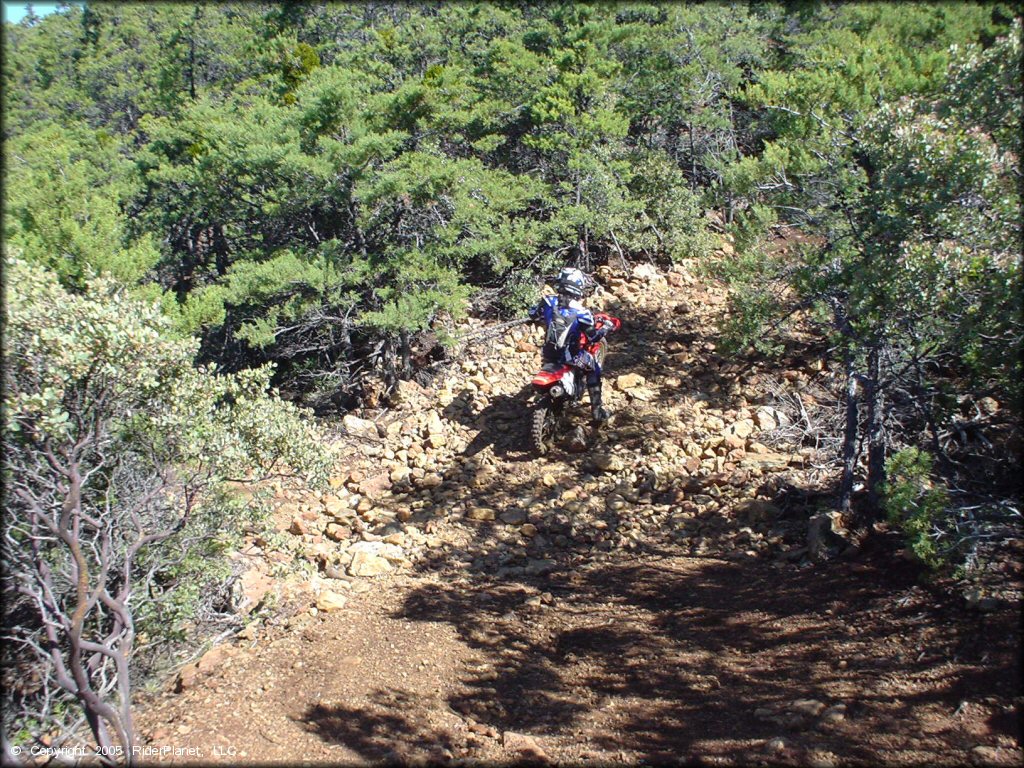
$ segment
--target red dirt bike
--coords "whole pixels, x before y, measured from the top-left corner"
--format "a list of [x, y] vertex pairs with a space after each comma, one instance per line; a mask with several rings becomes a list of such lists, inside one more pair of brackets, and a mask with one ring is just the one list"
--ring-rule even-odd
[[[532, 380], [535, 396], [531, 425], [531, 442], [537, 453], [544, 454], [551, 448], [564, 427], [568, 407], [580, 400], [586, 388], [586, 376], [579, 368], [566, 364], [546, 363]], [[602, 366], [607, 346], [605, 337], [596, 342], [588, 342], [586, 336], [581, 334], [581, 348], [591, 353]], [[621, 320], [604, 313], [594, 313], [595, 328], [609, 327], [609, 332], [617, 331], [621, 326]]]

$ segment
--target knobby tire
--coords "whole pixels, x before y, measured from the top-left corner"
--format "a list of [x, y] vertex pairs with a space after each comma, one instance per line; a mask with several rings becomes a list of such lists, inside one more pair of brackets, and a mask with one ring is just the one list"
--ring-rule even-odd
[[538, 403], [532, 415], [531, 432], [531, 440], [534, 450], [539, 454], [543, 455], [550, 449], [554, 436], [554, 430], [556, 418], [550, 403], [545, 400]]

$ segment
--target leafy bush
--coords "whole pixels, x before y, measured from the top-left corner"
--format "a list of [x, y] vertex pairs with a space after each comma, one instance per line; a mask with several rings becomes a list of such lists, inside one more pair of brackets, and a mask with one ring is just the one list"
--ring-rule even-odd
[[706, 264], [702, 270], [710, 276], [727, 282], [729, 286], [728, 306], [730, 311], [720, 326], [722, 349], [729, 353], [738, 353], [752, 347], [759, 354], [771, 356], [781, 351], [780, 334], [771, 332], [781, 326], [782, 308], [780, 275], [783, 267], [778, 259], [770, 257], [760, 245], [753, 245], [732, 255]]
[[142, 280], [160, 257], [153, 235], [132, 236], [124, 210], [140, 186], [130, 161], [123, 157], [123, 146], [102, 131], [93, 131], [79, 124], [61, 126], [47, 123], [28, 135], [5, 141], [4, 160], [6, 168], [4, 238], [8, 245], [18, 247], [27, 261], [42, 264], [55, 271], [65, 286], [80, 289], [87, 279], [104, 272], [130, 285]]
[[295, 407], [268, 393], [269, 366], [228, 376], [192, 365], [199, 343], [173, 335], [157, 304], [141, 304], [110, 278], [87, 282], [81, 294], [69, 294], [48, 269], [10, 257], [5, 264], [8, 289], [4, 343], [5, 513], [2, 524], [4, 632], [25, 672], [5, 691], [4, 728], [10, 734], [14, 722], [35, 722], [35, 736], [69, 733], [75, 713], [82, 712], [100, 746], [134, 744], [130, 699], [137, 631], [171, 635], [182, 630], [182, 611], [197, 607], [218, 577], [217, 556], [230, 541], [240, 518], [217, 500], [222, 482], [297, 471], [313, 481], [324, 481], [330, 462], [317, 433]]
[[765, 331], [778, 314], [778, 303], [771, 294], [753, 289], [749, 286], [740, 286], [732, 290], [729, 297], [730, 314], [721, 324], [721, 339], [723, 352], [738, 353], [751, 348], [760, 355], [773, 356], [781, 352], [782, 346], [775, 335]]
[[889, 457], [886, 464], [887, 480], [883, 488], [883, 506], [889, 521], [900, 528], [905, 534], [908, 547], [923, 563], [934, 568], [942, 564], [944, 559], [936, 544], [937, 533], [941, 533], [942, 520], [948, 515], [949, 497], [946, 487], [935, 485], [931, 479], [932, 459], [930, 455], [911, 446]]

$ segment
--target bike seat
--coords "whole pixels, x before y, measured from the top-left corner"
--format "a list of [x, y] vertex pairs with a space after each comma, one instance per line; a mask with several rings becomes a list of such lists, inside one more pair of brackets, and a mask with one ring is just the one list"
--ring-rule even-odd
[[555, 372], [559, 371], [563, 367], [561, 363], [543, 363], [541, 370], [547, 372]]

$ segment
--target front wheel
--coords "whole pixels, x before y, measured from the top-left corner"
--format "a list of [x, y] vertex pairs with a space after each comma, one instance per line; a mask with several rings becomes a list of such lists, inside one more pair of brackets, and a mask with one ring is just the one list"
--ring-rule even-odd
[[557, 418], [549, 398], [545, 397], [538, 402], [532, 415], [531, 432], [531, 440], [534, 450], [539, 454], [543, 455], [553, 446]]

